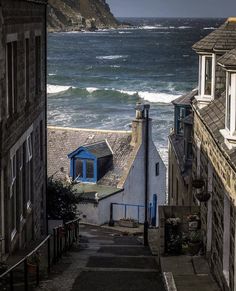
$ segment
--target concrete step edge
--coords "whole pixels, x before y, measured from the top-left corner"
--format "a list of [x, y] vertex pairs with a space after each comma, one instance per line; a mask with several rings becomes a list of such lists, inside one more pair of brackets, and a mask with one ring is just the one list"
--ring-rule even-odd
[[177, 290], [174, 279], [172, 272], [163, 272], [163, 275], [165, 287], [167, 291], [177, 291]]

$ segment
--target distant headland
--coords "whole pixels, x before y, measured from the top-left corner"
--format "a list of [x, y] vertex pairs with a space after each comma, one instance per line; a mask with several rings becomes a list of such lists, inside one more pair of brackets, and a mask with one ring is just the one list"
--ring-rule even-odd
[[108, 4], [107, 4], [105, 0], [48, 0], [48, 32], [67, 31], [95, 31], [99, 29], [109, 29], [113, 28], [126, 27], [130, 25], [126, 24], [121, 24], [113, 15]]

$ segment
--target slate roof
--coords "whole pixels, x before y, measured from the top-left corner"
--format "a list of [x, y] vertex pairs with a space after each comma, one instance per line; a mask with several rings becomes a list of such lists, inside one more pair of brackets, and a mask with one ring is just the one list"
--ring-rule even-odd
[[209, 105], [199, 110], [200, 116], [205, 125], [218, 145], [228, 161], [230, 162], [236, 171], [236, 149], [234, 148], [230, 150], [225, 144], [224, 142], [224, 138], [220, 132], [220, 129], [224, 129], [225, 127], [225, 101], [226, 97], [224, 92], [218, 99], [214, 99]]
[[172, 104], [175, 105], [191, 105], [191, 101], [193, 100], [194, 96], [196, 96], [198, 92], [198, 89], [195, 89], [179, 97], [172, 101]]
[[69, 175], [69, 166], [70, 162], [67, 156], [71, 152], [81, 146], [96, 143], [102, 140], [107, 140], [113, 152], [113, 168], [106, 173], [98, 182], [98, 184], [114, 187], [117, 187], [121, 179], [128, 171], [130, 162], [133, 158], [134, 151], [134, 147], [130, 145], [131, 137], [131, 132], [119, 131], [110, 131], [70, 128], [54, 127], [48, 126], [48, 176], [54, 175], [54, 178], [66, 179], [64, 178]]
[[192, 125], [193, 123], [193, 114], [190, 114], [188, 115], [184, 118], [182, 119], [183, 123]]
[[[218, 59], [218, 64], [226, 68], [232, 68], [236, 69], [236, 48], [234, 49], [232, 50], [223, 55], [222, 57]], [[236, 45], [234, 46], [236, 47]]]
[[[92, 144], [84, 145], [83, 144], [83, 148], [95, 156], [95, 157], [100, 158], [104, 157], [111, 156], [113, 153], [107, 141], [100, 141]], [[74, 156], [72, 155], [77, 152], [78, 149], [75, 150], [75, 151], [70, 154], [70, 156]]]
[[236, 18], [229, 18], [226, 22], [217, 29], [193, 45], [193, 49], [198, 52], [226, 52], [235, 48], [236, 46]]

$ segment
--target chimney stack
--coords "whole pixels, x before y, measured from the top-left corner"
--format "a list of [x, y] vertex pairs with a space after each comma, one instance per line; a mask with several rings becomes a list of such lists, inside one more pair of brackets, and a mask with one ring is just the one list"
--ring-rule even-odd
[[[132, 146], [141, 145], [141, 144], [146, 141], [144, 140], [146, 132], [146, 125], [145, 108], [146, 110], [148, 106], [149, 108], [149, 104], [147, 104], [137, 103], [135, 108], [136, 110], [136, 114], [135, 118], [132, 122], [132, 137], [131, 144]], [[149, 119], [149, 137], [151, 137], [151, 130], [150, 132], [151, 126], [151, 119]]]

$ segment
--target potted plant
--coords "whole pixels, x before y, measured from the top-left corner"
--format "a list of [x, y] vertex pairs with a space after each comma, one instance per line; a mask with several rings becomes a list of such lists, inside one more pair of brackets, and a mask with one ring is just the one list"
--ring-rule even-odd
[[194, 179], [192, 182], [192, 187], [195, 188], [199, 189], [203, 187], [204, 187], [205, 183], [203, 179]]
[[127, 227], [134, 228], [138, 227], [138, 221], [131, 218], [123, 218], [121, 219], [120, 219], [118, 223], [119, 225], [119, 226], [123, 227]]
[[37, 272], [37, 269], [39, 265], [40, 261], [40, 256], [39, 252], [36, 252], [36, 253], [29, 258], [28, 258], [27, 262], [28, 272], [33, 274]]
[[198, 254], [201, 248], [202, 244], [202, 239], [201, 230], [197, 230], [193, 231], [190, 231], [189, 236], [189, 241], [188, 245], [189, 247], [189, 251], [191, 255], [195, 255]]
[[195, 195], [196, 199], [200, 202], [206, 202], [210, 199], [210, 195], [211, 196], [209, 192], [201, 191], [203, 192], [195, 193]]

